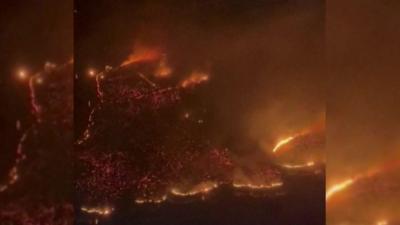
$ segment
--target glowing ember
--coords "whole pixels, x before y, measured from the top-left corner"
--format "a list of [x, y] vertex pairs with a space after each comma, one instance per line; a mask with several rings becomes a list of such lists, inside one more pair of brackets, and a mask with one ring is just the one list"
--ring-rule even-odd
[[287, 144], [295, 138], [295, 136], [291, 136], [289, 137], [284, 139], [278, 142], [275, 146], [272, 151], [273, 152], [275, 153], [276, 152], [283, 146]]
[[183, 192], [185, 191], [182, 191], [177, 188], [172, 188], [171, 190], [171, 194], [178, 196], [185, 197], [190, 196], [194, 196], [200, 194], [207, 194], [214, 189], [218, 187], [218, 184], [213, 182], [205, 182], [196, 186], [189, 191]]
[[353, 184], [355, 180], [353, 179], [348, 179], [340, 183], [333, 185], [326, 193], [326, 201], [328, 201], [334, 195], [339, 192], [343, 191], [344, 190], [348, 187]]
[[88, 75], [91, 77], [95, 77], [96, 73], [97, 72], [93, 69], [89, 69], [88, 71]]
[[167, 196], [165, 195], [159, 198], [139, 198], [135, 200], [135, 203], [138, 204], [159, 204], [167, 200]]
[[154, 75], [159, 78], [165, 78], [170, 76], [172, 72], [172, 70], [167, 63], [166, 57], [164, 56], [160, 61], [160, 62], [156, 70]]
[[21, 69], [20, 69], [17, 74], [18, 78], [21, 80], [26, 80], [27, 78], [27, 72], [25, 70]]
[[104, 216], [110, 215], [114, 209], [110, 207], [96, 208], [97, 207], [90, 208], [92, 207], [81, 207], [81, 211], [89, 214], [95, 214], [99, 215]]
[[207, 81], [209, 80], [209, 75], [205, 73], [195, 71], [186, 79], [181, 82], [181, 86], [182, 88], [186, 88], [194, 86]]
[[257, 190], [266, 189], [270, 189], [279, 187], [283, 185], [283, 182], [273, 182], [275, 183], [267, 184], [259, 184], [241, 183], [233, 183], [233, 187], [235, 188], [242, 189], [259, 189]]
[[9, 175], [9, 179], [7, 183], [8, 184], [2, 185], [0, 187], [0, 192], [2, 192], [8, 189], [9, 187], [10, 186], [17, 182], [18, 178], [18, 169], [15, 165], [10, 171]]
[[136, 63], [145, 62], [147, 62], [157, 60], [161, 57], [160, 51], [159, 50], [155, 48], [151, 48], [142, 46], [135, 46], [134, 52], [130, 55], [128, 57], [125, 61], [122, 62], [121, 66], [124, 66]]
[[304, 168], [313, 167], [315, 164], [315, 162], [311, 161], [309, 162], [308, 162], [305, 164], [299, 164], [295, 165], [289, 164], [283, 164], [282, 167], [289, 169], [297, 169]]
[[322, 143], [322, 138], [324, 141], [324, 135], [323, 135], [325, 131], [325, 120], [323, 119], [318, 119], [315, 123], [310, 126], [298, 131], [298, 132], [294, 133], [287, 137], [278, 141], [275, 145], [272, 150], [273, 153], [277, 153], [287, 149], [288, 148], [283, 148], [287, 145], [292, 144], [290, 143], [295, 142], [296, 146], [298, 140], [302, 141], [302, 139], [308, 139], [312, 143], [317, 145], [321, 145]]
[[344, 190], [351, 185], [357, 181], [369, 178], [374, 176], [380, 173], [391, 170], [400, 166], [400, 162], [398, 160], [394, 160], [386, 163], [382, 166], [371, 169], [363, 173], [359, 174], [353, 178], [348, 179], [340, 183], [333, 186], [329, 189], [328, 190], [326, 194], [326, 201], [328, 201], [334, 195], [339, 192]]

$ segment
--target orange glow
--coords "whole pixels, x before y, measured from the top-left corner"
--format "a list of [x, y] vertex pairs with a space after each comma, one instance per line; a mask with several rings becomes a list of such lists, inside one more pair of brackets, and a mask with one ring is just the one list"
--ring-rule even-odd
[[291, 142], [296, 136], [291, 136], [289, 137], [288, 137], [279, 141], [275, 146], [272, 151], [273, 152], [275, 153], [276, 152], [283, 146]]
[[327, 201], [332, 198], [335, 194], [344, 190], [354, 183], [355, 181], [355, 180], [350, 178], [340, 183], [334, 185], [330, 188], [327, 190], [326, 195], [326, 201]]
[[165, 195], [159, 198], [139, 198], [135, 200], [135, 203], [138, 204], [159, 204], [167, 200], [167, 196]]
[[214, 189], [218, 187], [218, 184], [214, 182], [204, 182], [198, 185], [197, 185], [189, 191], [183, 192], [185, 191], [182, 191], [177, 188], [172, 188], [171, 190], [171, 194], [178, 196], [184, 197], [197, 195], [200, 194], [207, 194]]
[[100, 208], [92, 207], [94, 208], [86, 207], [81, 207], [81, 211], [89, 214], [95, 214], [103, 216], [106, 216], [111, 214], [113, 210], [113, 208], [107, 207]]
[[276, 153], [280, 151], [285, 146], [289, 144], [293, 141], [298, 138], [301, 138], [311, 134], [323, 132], [325, 129], [325, 119], [324, 115], [321, 115], [321, 116], [315, 123], [310, 126], [295, 133], [290, 136], [280, 140], [276, 143], [272, 150], [273, 153]]
[[310, 161], [304, 164], [294, 164], [296, 165], [288, 164], [283, 164], [282, 167], [289, 169], [298, 169], [312, 167], [316, 164], [314, 163], [316, 162]]
[[157, 68], [156, 69], [155, 73], [155, 77], [161, 78], [165, 78], [170, 76], [172, 72], [172, 68], [167, 64], [167, 61], [165, 55], [160, 61], [160, 62]]
[[187, 78], [181, 82], [181, 87], [186, 88], [197, 85], [201, 83], [205, 82], [209, 80], [209, 75], [205, 73], [195, 71]]
[[21, 80], [26, 80], [28, 76], [27, 72], [23, 69], [20, 69], [17, 74], [18, 78]]
[[326, 195], [326, 200], [328, 203], [328, 200], [332, 198], [336, 193], [343, 191], [350, 186], [356, 182], [362, 179], [366, 179], [374, 176], [380, 173], [394, 169], [399, 167], [400, 165], [400, 161], [396, 160], [391, 161], [387, 162], [383, 165], [370, 169], [365, 172], [358, 175], [353, 178], [348, 179], [342, 182], [332, 186], [332, 187], [327, 190]]
[[126, 60], [122, 62], [121, 66], [125, 66], [131, 64], [143, 62], [147, 62], [156, 60], [160, 59], [161, 55], [160, 51], [158, 49], [154, 48], [147, 47], [136, 45], [132, 54], [130, 54]]
[[271, 189], [279, 187], [283, 185], [283, 182], [275, 182], [268, 184], [258, 184], [244, 183], [240, 183], [237, 182], [233, 183], [233, 185], [234, 188], [243, 189], [254, 189], [258, 190], [267, 189]]

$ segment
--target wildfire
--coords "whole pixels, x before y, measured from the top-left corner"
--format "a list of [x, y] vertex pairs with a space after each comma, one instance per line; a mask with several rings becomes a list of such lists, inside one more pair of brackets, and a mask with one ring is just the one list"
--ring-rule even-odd
[[391, 170], [400, 166], [400, 161], [396, 160], [385, 163], [383, 166], [382, 166], [370, 169], [367, 171], [358, 175], [353, 178], [348, 179], [342, 182], [332, 186], [331, 188], [327, 190], [326, 195], [326, 201], [327, 201], [332, 198], [335, 194], [344, 190], [353, 184], [357, 181], [364, 179], [366, 179], [374, 176], [380, 173]]
[[349, 187], [351, 185], [355, 182], [355, 179], [350, 178], [340, 183], [334, 185], [330, 188], [327, 190], [326, 195], [326, 201], [329, 201], [330, 198], [337, 193], [342, 191]]
[[171, 194], [178, 196], [184, 197], [193, 196], [200, 194], [207, 194], [214, 189], [218, 188], [218, 184], [213, 182], [205, 182], [196, 186], [191, 190], [186, 192], [182, 191], [177, 188], [172, 188], [171, 190]]
[[157, 68], [156, 69], [155, 73], [155, 77], [161, 78], [165, 78], [170, 76], [172, 72], [172, 68], [167, 64], [167, 60], [165, 56], [160, 60], [160, 62]]
[[291, 142], [296, 136], [291, 136], [289, 137], [288, 137], [284, 139], [279, 141], [275, 146], [272, 151], [272, 152], [276, 153], [281, 147]]
[[283, 182], [272, 182], [274, 183], [266, 184], [260, 184], [242, 183], [233, 183], [233, 187], [235, 188], [242, 189], [255, 189], [259, 190], [264, 189], [270, 189], [279, 187], [283, 185]]
[[139, 198], [135, 200], [135, 203], [138, 204], [159, 204], [167, 200], [167, 195], [163, 195], [162, 197], [158, 198], [147, 198], [149, 199], [143, 198]]
[[318, 134], [325, 131], [325, 118], [323, 113], [318, 119], [315, 123], [310, 126], [300, 130], [290, 136], [280, 140], [276, 143], [272, 150], [273, 154], [278, 152], [286, 145], [287, 145], [296, 139], [301, 138], [305, 138], [309, 136], [309, 135]]
[[157, 60], [161, 57], [161, 55], [158, 49], [141, 46], [135, 46], [135, 48], [134, 52], [130, 55], [128, 57], [125, 61], [122, 62], [121, 66], [125, 66], [131, 64], [143, 62], [145, 62]]
[[289, 164], [283, 164], [282, 167], [289, 169], [297, 169], [304, 168], [313, 167], [315, 164], [315, 162], [311, 161], [309, 162], [308, 162], [304, 164], [299, 164], [295, 165]]
[[114, 209], [110, 207], [96, 208], [97, 207], [90, 208], [92, 207], [81, 207], [81, 211], [82, 211], [89, 214], [95, 214], [99, 215], [104, 216], [110, 215]]
[[197, 85], [198, 84], [205, 82], [209, 80], [209, 76], [208, 74], [196, 71], [195, 71], [186, 79], [181, 82], [181, 86], [182, 88], [186, 88]]

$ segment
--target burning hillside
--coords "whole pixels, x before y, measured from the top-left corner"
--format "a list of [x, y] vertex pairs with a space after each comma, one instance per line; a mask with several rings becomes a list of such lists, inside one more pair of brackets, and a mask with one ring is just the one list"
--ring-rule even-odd
[[[323, 172], [323, 165], [320, 156], [323, 147], [324, 139], [322, 126], [312, 126], [284, 143], [278, 142], [270, 153], [264, 153], [264, 157], [252, 162], [245, 162], [239, 159], [234, 146], [221, 145], [208, 131], [212, 126], [207, 119], [212, 115], [206, 104], [200, 104], [199, 94], [207, 88], [208, 82], [212, 82], [212, 75], [197, 70], [184, 76], [171, 72], [168, 79], [157, 76], [158, 66], [168, 58], [164, 52], [162, 58], [152, 56], [161, 55], [151, 48], [140, 48], [142, 51], [135, 51], [121, 66], [114, 68], [107, 66], [105, 70], [94, 74], [88, 74], [96, 83], [97, 101], [92, 107], [87, 127], [77, 141], [78, 169], [78, 177], [76, 184], [78, 195], [81, 200], [81, 212], [96, 217], [107, 216], [120, 207], [118, 202], [125, 201], [134, 208], [143, 205], [156, 205], [170, 203], [203, 201], [212, 198], [212, 193], [220, 193], [219, 189], [240, 196], [252, 196], [256, 198], [284, 195], [287, 189], [284, 177], [293, 172], [303, 173], [307, 171], [317, 174]], [[275, 154], [278, 148], [286, 149], [286, 153]], [[318, 153], [311, 157], [315, 152], [308, 150], [316, 148]], [[292, 160], [286, 161], [284, 155]], [[175, 71], [170, 66], [168, 71]], [[295, 154], [308, 157], [293, 156]]]

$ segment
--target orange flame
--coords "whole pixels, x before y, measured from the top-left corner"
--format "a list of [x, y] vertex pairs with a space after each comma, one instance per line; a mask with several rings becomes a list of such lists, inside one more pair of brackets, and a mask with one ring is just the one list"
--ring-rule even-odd
[[159, 50], [155, 48], [145, 47], [140, 45], [136, 45], [132, 54], [130, 54], [126, 60], [122, 62], [121, 66], [124, 66], [136, 63], [142, 62], [146, 62], [158, 60], [161, 56], [161, 54]]
[[282, 148], [283, 147], [289, 144], [296, 139], [299, 138], [303, 137], [310, 134], [315, 133], [323, 132], [325, 129], [325, 119], [324, 115], [321, 115], [319, 119], [313, 125], [302, 130], [290, 136], [280, 140], [277, 142], [272, 150], [273, 153], [275, 153], [279, 152]]
[[172, 188], [171, 190], [171, 194], [178, 196], [184, 197], [193, 196], [201, 194], [207, 194], [214, 189], [218, 188], [218, 184], [214, 182], [204, 182], [198, 185], [197, 185], [190, 190], [185, 192], [180, 190], [177, 188]]
[[81, 207], [81, 211], [89, 214], [95, 214], [99, 215], [104, 216], [110, 215], [111, 213], [114, 209], [110, 207], [97, 208], [95, 207]]
[[270, 189], [279, 187], [283, 185], [283, 182], [275, 182], [268, 184], [258, 184], [244, 183], [240, 183], [237, 182], [233, 183], [233, 185], [234, 188], [243, 189], [255, 189], [259, 190], [264, 189]]
[[298, 136], [297, 135], [295, 136], [291, 136], [281, 140], [276, 144], [272, 151], [274, 153], [275, 153], [283, 146], [289, 143], [294, 139]]
[[380, 173], [394, 169], [399, 167], [400, 165], [400, 161], [396, 160], [391, 161], [384, 163], [386, 164], [379, 166], [381, 167], [376, 167], [356, 176], [356, 177], [348, 179], [340, 183], [334, 185], [326, 191], [326, 201], [328, 202], [329, 199], [332, 199], [333, 196], [338, 193], [345, 190], [347, 188], [356, 182], [362, 179], [364, 179], [372, 177]]
[[310, 161], [304, 164], [294, 164], [296, 165], [288, 164], [283, 164], [282, 167], [289, 169], [298, 169], [312, 167], [316, 164], [315, 163], [314, 161]]
[[327, 201], [332, 198], [335, 194], [344, 190], [354, 183], [355, 181], [356, 180], [351, 178], [339, 183], [334, 185], [330, 188], [327, 190], [326, 195], [326, 201]]
[[205, 73], [196, 71], [194, 71], [190, 76], [181, 82], [181, 86], [182, 88], [186, 88], [197, 85], [201, 83], [205, 82], [209, 80], [209, 75]]
[[155, 73], [155, 77], [161, 78], [165, 78], [170, 76], [172, 72], [172, 68], [168, 65], [167, 61], [166, 56], [163, 56], [157, 68], [156, 69]]
[[157, 198], [139, 198], [135, 200], [135, 203], [138, 204], [159, 204], [167, 200], [167, 196], [165, 194], [164, 196]]

